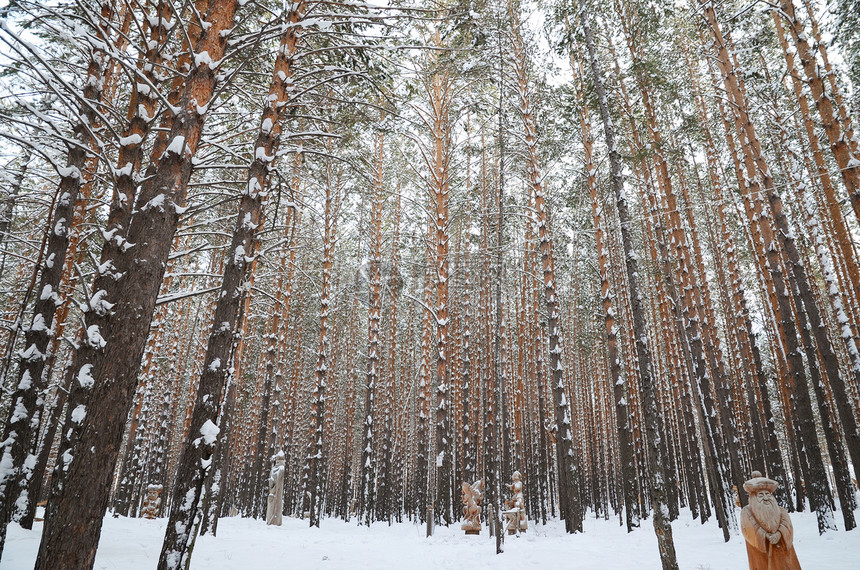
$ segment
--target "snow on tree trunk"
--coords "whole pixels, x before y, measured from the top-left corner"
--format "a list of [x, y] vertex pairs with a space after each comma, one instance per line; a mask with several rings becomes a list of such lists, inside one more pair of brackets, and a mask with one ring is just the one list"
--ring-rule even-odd
[[[820, 532], [833, 527], [833, 514], [828, 497], [829, 489], [811, 410], [808, 385], [797, 340], [797, 330], [793, 319], [789, 296], [794, 288], [787, 286], [781, 268], [780, 245], [788, 257], [797, 259], [791, 235], [788, 229], [781, 201], [775, 190], [773, 181], [761, 151], [761, 146], [747, 111], [747, 103], [712, 6], [706, 3], [702, 8], [713, 38], [716, 58], [730, 102], [737, 136], [742, 142], [745, 173], [738, 172], [738, 177], [742, 182], [741, 187], [754, 197], [764, 192], [770, 206], [770, 216], [761, 210], [760, 202], [756, 202], [757, 211], [753, 214], [759, 219], [758, 226], [776, 294], [780, 321], [783, 329], [783, 340], [787, 349], [788, 365], [796, 388], [795, 393], [799, 413], [797, 418], [810, 469], [807, 485], [811, 506], [817, 513]], [[796, 285], [807, 280], [799, 261], [789, 263]], [[775, 233], [771, 225], [772, 218], [780, 230]], [[797, 298], [796, 304], [803, 302]]]
[[319, 316], [320, 328], [316, 357], [313, 392], [311, 397], [310, 440], [307, 447], [308, 451], [303, 470], [307, 481], [303, 499], [303, 511], [308, 513], [310, 526], [319, 526], [325, 489], [325, 465], [324, 442], [327, 390], [329, 375], [330, 356], [329, 321], [332, 298], [332, 271], [334, 263], [334, 248], [336, 241], [336, 217], [339, 206], [340, 184], [340, 176], [334, 172], [334, 168], [330, 163], [326, 165], [326, 173], [322, 275], [322, 281], [320, 289], [320, 312]]
[[[143, 183], [134, 216], [129, 227], [125, 252], [116, 262], [118, 293], [112, 301], [115, 313], [108, 338], [104, 339], [97, 331], [91, 331], [89, 341], [93, 344], [106, 343], [101, 363], [94, 371], [92, 397], [100, 404], [91, 408], [82, 422], [79, 440], [63, 459], [68, 472], [62, 493], [52, 497], [36, 564], [36, 568], [92, 567], [124, 426], [137, 381], [137, 374], [174, 235], [182, 212], [192, 167], [191, 159], [197, 150], [206, 116], [197, 111], [213, 96], [218, 66], [201, 65], [191, 70], [185, 84], [182, 106], [171, 130], [171, 142], [152, 176]], [[229, 35], [221, 32], [232, 27], [238, 0], [216, 0], [205, 14], [206, 27], [195, 47], [196, 53], [207, 52], [219, 62], [224, 53]]]
[[519, 28], [519, 16], [516, 9], [512, 9], [516, 79], [527, 154], [527, 178], [535, 199], [539, 246], [541, 258], [549, 347], [549, 364], [557, 430], [556, 451], [559, 468], [559, 497], [561, 512], [568, 533], [581, 532], [584, 513], [579, 486], [580, 478], [573, 445], [573, 435], [571, 429], [571, 408], [565, 394], [564, 366], [562, 362], [563, 345], [554, 253], [552, 249], [548, 210], [537, 148], [537, 129], [532, 107], [529, 80], [527, 73], [528, 63]]
[[[80, 120], [74, 127], [76, 144], [69, 149], [65, 166], [58, 167], [60, 178], [55, 205], [51, 218], [46, 250], [30, 325], [25, 330], [25, 349], [18, 354], [19, 367], [8, 415], [0, 442], [0, 556], [5, 543], [6, 529], [9, 521], [24, 515], [33, 499], [27, 494], [36, 459], [32, 454], [38, 425], [43, 408], [47, 379], [44, 374], [49, 344], [56, 331], [55, 315], [58, 307], [63, 301], [59, 291], [72, 228], [75, 223], [75, 207], [81, 187], [93, 173], [84, 172], [85, 166], [95, 167], [88, 149], [98, 148], [95, 130], [100, 121], [97, 107], [100, 103], [106, 74], [111, 63], [106, 49], [110, 42], [108, 30], [114, 17], [115, 7], [111, 1], [103, 1], [98, 22], [93, 22], [96, 30], [82, 95], [84, 100], [79, 108]], [[110, 304], [91, 306], [91, 310], [110, 309]]]
[[631, 224], [623, 178], [621, 161], [616, 145], [614, 128], [610, 114], [601, 72], [587, 14], [583, 14], [582, 26], [585, 36], [593, 82], [597, 93], [599, 109], [604, 128], [604, 134], [609, 151], [612, 185], [619, 217], [634, 327], [647, 436], [647, 443], [649, 447], [647, 475], [651, 485], [651, 499], [653, 511], [653, 521], [662, 563], [663, 570], [678, 569], [672, 535], [672, 531], [665, 502], [665, 483], [662, 468], [657, 464], [661, 435], [658, 430], [659, 422], [650, 349], [647, 342], [646, 321], [642, 305], [643, 300], [639, 286], [638, 262], [631, 235]]
[[197, 438], [196, 434], [217, 421], [222, 395], [231, 373], [227, 365], [239, 327], [239, 310], [250, 286], [249, 281], [258, 244], [257, 235], [262, 228], [264, 203], [269, 193], [269, 174], [280, 143], [281, 122], [291, 91], [292, 61], [300, 28], [297, 24], [303, 15], [304, 5], [299, 2], [287, 15], [288, 25], [283, 35], [254, 148], [254, 157], [248, 169], [246, 188], [240, 198], [235, 227], [227, 257], [191, 421], [191, 440], [186, 443], [179, 459], [168, 523], [158, 568], [171, 570], [184, 566], [193, 537], [190, 532], [199, 508], [203, 484], [210, 468], [217, 438]]
[[377, 428], [374, 424], [379, 418], [374, 400], [382, 364], [380, 334], [382, 315], [382, 289], [381, 260], [383, 189], [384, 133], [380, 132], [375, 135], [376, 163], [374, 173], [371, 206], [370, 235], [369, 301], [368, 312], [368, 339], [366, 381], [361, 462], [361, 479], [359, 489], [358, 512], [359, 520], [364, 519], [368, 526], [374, 517], [376, 493], [375, 485], [377, 457], [374, 453], [374, 432]]
[[604, 314], [609, 372], [607, 379], [611, 384], [615, 408], [616, 430], [621, 461], [621, 481], [625, 511], [625, 520], [628, 532], [639, 526], [640, 516], [638, 510], [634, 451], [631, 431], [629, 425], [627, 382], [621, 370], [621, 355], [618, 349], [618, 327], [616, 323], [609, 278], [608, 253], [604, 235], [604, 223], [602, 217], [602, 208], [596, 181], [596, 168], [592, 155], [593, 139], [589, 108], [582, 95], [584, 88], [584, 73], [581, 62], [576, 57], [577, 52], [571, 49], [570, 56], [571, 64], [577, 84], [575, 90], [577, 101], [580, 106], [580, 118], [585, 156], [586, 181], [590, 196], [600, 278], [600, 293]]

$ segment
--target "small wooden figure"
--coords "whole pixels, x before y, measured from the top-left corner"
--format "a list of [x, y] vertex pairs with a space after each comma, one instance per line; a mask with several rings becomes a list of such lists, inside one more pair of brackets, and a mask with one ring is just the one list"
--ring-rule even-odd
[[524, 507], [523, 485], [520, 471], [514, 471], [512, 475], [513, 482], [508, 486], [512, 493], [511, 499], [506, 501], [506, 507], [505, 514], [508, 520], [507, 527], [508, 534], [515, 534], [519, 532], [526, 532], [528, 525]]
[[793, 546], [793, 528], [787, 511], [778, 504], [772, 494], [778, 487], [778, 482], [762, 476], [760, 472], [754, 471], [751, 479], [744, 483], [744, 489], [749, 495], [749, 504], [743, 508], [741, 515], [741, 529], [746, 542], [750, 570], [800, 570], [801, 568]]
[[154, 519], [158, 516], [161, 506], [162, 500], [160, 496], [163, 490], [162, 485], [157, 485], [149, 484], [146, 489], [146, 495], [143, 506], [141, 510], [141, 518]]
[[462, 495], [463, 509], [465, 520], [461, 527], [467, 535], [479, 535], [482, 528], [480, 520], [480, 515], [482, 511], [480, 504], [483, 497], [483, 478], [470, 485], [466, 482], [462, 482]]

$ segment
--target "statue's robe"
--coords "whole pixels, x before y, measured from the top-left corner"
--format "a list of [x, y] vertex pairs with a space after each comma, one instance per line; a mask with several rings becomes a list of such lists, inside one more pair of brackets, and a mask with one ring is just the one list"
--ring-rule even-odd
[[779, 542], [774, 545], [767, 538], [767, 532], [754, 517], [749, 505], [742, 510], [741, 519], [741, 529], [746, 542], [750, 570], [802, 570], [793, 547], [793, 528], [787, 513], [783, 510], [781, 514], [778, 530], [781, 535]]
[[272, 469], [269, 480], [269, 493], [267, 499], [266, 524], [280, 526], [282, 523], [283, 501], [283, 489], [285, 472], [284, 461], [279, 461]]

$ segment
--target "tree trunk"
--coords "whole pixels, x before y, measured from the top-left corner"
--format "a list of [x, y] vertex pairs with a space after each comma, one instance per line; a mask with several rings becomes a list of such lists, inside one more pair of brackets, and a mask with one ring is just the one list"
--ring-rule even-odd
[[369, 526], [374, 517], [375, 499], [376, 456], [374, 454], [374, 436], [375, 423], [380, 420], [375, 408], [374, 399], [382, 361], [380, 357], [381, 350], [380, 335], [382, 315], [382, 282], [381, 267], [383, 164], [384, 158], [384, 133], [379, 132], [375, 137], [376, 166], [374, 174], [371, 204], [370, 237], [369, 297], [368, 314], [368, 337], [366, 383], [363, 422], [363, 433], [361, 459], [361, 480], [359, 486], [358, 513], [360, 522], [363, 518]]
[[561, 360], [563, 351], [561, 327], [556, 285], [557, 277], [549, 227], [549, 217], [537, 150], [537, 129], [532, 109], [527, 72], [527, 61], [519, 29], [519, 15], [512, 9], [512, 16], [515, 20], [512, 27], [517, 85], [527, 153], [527, 179], [535, 198], [539, 246], [541, 257], [549, 343], [549, 363], [557, 429], [556, 448], [559, 470], [559, 498], [562, 517], [565, 521], [566, 532], [582, 532], [583, 510], [579, 485], [580, 476], [574, 451], [569, 402], [565, 394], [564, 367]]
[[605, 242], [601, 205], [596, 182], [596, 169], [592, 155], [593, 137], [588, 105], [584, 100], [582, 94], [584, 90], [584, 72], [581, 62], [577, 61], [574, 50], [571, 50], [570, 57], [575, 79], [578, 83], [576, 91], [577, 101], [581, 107], [580, 118], [585, 154], [586, 181], [590, 196], [600, 279], [600, 296], [603, 306], [606, 335], [606, 345], [609, 374], [605, 380], [612, 386], [612, 395], [615, 406], [616, 431], [617, 435], [621, 462], [621, 482], [625, 511], [625, 520], [628, 532], [639, 526], [640, 518], [636, 494], [635, 476], [635, 461], [632, 436], [628, 422], [629, 418], [627, 384], [621, 369], [621, 356], [618, 349], [618, 327], [616, 323], [609, 278], [609, 267], [607, 246]]
[[[784, 332], [783, 337], [787, 352], [789, 368], [796, 388], [795, 396], [800, 413], [797, 418], [810, 466], [810, 476], [806, 480], [812, 509], [816, 511], [820, 533], [833, 526], [833, 515], [829, 503], [829, 490], [812, 415], [807, 381], [797, 341], [797, 331], [792, 315], [789, 296], [793, 288], [788, 288], [780, 267], [780, 246], [791, 260], [792, 280], [808, 291], [808, 281], [798, 258], [780, 199], [774, 188], [774, 183], [761, 152], [760, 143], [748, 114], [746, 101], [712, 6], [703, 4], [704, 14], [714, 38], [714, 49], [727, 94], [732, 104], [735, 126], [739, 139], [746, 142], [743, 146], [746, 176], [738, 172], [739, 179], [749, 181], [740, 185], [753, 196], [758, 196], [763, 190], [769, 203], [772, 216], [779, 230], [775, 233], [771, 226], [771, 217], [758, 208], [755, 213], [759, 220], [758, 225], [778, 303], [779, 316]], [[817, 306], [803, 302], [810, 316], [817, 313]], [[804, 289], [799, 289], [802, 298], [805, 294]]]
[[819, 66], [814, 53], [809, 45], [803, 26], [796, 16], [792, 0], [780, 0], [781, 15], [788, 20], [788, 27], [802, 67], [806, 75], [808, 84], [820, 116], [826, 134], [856, 215], [860, 221], [860, 159], [857, 141], [849, 123], [844, 123], [834, 110], [833, 102], [826, 92], [824, 83], [819, 73]]
[[[85, 181], [94, 174], [84, 172], [86, 166], [97, 167], [97, 162], [91, 160], [90, 149], [97, 149], [99, 144], [94, 131], [100, 122], [97, 107], [100, 103], [110, 58], [106, 49], [93, 48], [82, 95], [84, 100], [79, 109], [80, 120], [73, 128], [76, 143], [68, 149], [66, 166], [59, 169], [60, 179], [56, 200], [50, 221], [51, 225], [38, 289], [39, 295], [33, 307], [31, 323], [25, 330], [25, 350], [19, 354], [20, 361], [17, 378], [2, 436], [0, 463], [11, 466], [0, 471], [0, 556], [5, 543], [7, 524], [25, 513], [31, 500], [27, 491], [33, 474], [31, 463], [35, 460], [32, 451], [43, 406], [47, 379], [44, 374], [48, 347], [55, 330], [55, 314], [62, 301], [59, 290], [75, 215], [76, 204], [80, 190]], [[111, 1], [103, 1], [101, 6], [96, 37], [107, 46], [111, 43], [108, 30], [114, 17], [115, 7]]]
[[639, 284], [637, 255], [633, 246], [627, 201], [623, 184], [622, 164], [616, 146], [614, 127], [610, 115], [600, 67], [597, 56], [587, 15], [583, 14], [582, 26], [585, 35], [593, 81], [597, 93], [600, 113], [609, 154], [613, 190], [618, 211], [634, 325], [644, 412], [646, 421], [648, 452], [648, 475], [651, 486], [651, 500], [653, 511], [653, 521], [661, 557], [662, 567], [666, 570], [678, 568], [672, 536], [672, 531], [665, 505], [665, 483], [658, 461], [658, 448], [661, 436], [658, 430], [659, 421], [655, 390], [653, 383], [650, 349], [647, 343], [646, 323]]
[[[101, 309], [107, 313], [115, 306], [115, 314], [106, 338], [94, 331], [88, 336], [91, 344], [104, 346], [104, 352], [98, 367], [78, 376], [79, 383], [92, 384], [95, 405], [80, 411], [85, 414], [80, 430], [80, 438], [71, 452], [64, 456], [62, 469], [68, 471], [64, 491], [51, 499], [36, 565], [39, 569], [66, 567], [92, 568], [113, 472], [125, 422], [136, 384], [138, 371], [171, 243], [182, 211], [192, 167], [191, 159], [197, 150], [206, 116], [196, 111], [211, 99], [215, 84], [216, 69], [204, 64], [192, 70], [187, 79], [181, 109], [171, 130], [171, 142], [152, 176], [144, 182], [138, 202], [138, 210], [129, 228], [126, 253], [116, 260], [115, 269], [121, 276], [117, 281], [117, 297], [102, 300]], [[197, 53], [207, 52], [214, 62], [222, 59], [229, 34], [220, 33], [232, 26], [238, 0], [215, 0], [205, 18], [210, 25], [201, 35], [195, 49]], [[75, 455], [81, 456], [79, 461], [72, 461]]]

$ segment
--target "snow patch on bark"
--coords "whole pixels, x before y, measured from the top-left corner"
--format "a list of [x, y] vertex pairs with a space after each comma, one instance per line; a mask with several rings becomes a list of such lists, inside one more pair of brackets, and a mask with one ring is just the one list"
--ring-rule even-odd
[[93, 366], [92, 364], [85, 364], [80, 370], [77, 376], [77, 381], [81, 387], [87, 389], [91, 388], [94, 384], [94, 379], [91, 374]]
[[208, 445], [210, 445], [214, 443], [220, 430], [211, 420], [207, 420], [200, 429], [200, 432], [203, 437], [203, 441]]
[[101, 336], [100, 331], [98, 325], [92, 325], [87, 328], [87, 337], [86, 341], [88, 345], [94, 348], [99, 349], [106, 347], [106, 340]]
[[80, 425], [86, 416], [86, 405], [80, 404], [71, 412], [71, 421], [79, 425]]

